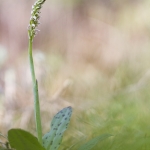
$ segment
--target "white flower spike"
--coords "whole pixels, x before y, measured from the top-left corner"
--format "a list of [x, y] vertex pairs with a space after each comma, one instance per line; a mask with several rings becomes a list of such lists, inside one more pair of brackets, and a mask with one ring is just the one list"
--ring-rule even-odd
[[40, 9], [42, 8], [42, 4], [47, 0], [37, 0], [32, 7], [31, 14], [30, 22], [28, 28], [28, 33], [29, 39], [32, 39], [33, 41], [33, 39], [37, 33], [37, 31], [39, 31], [37, 28], [40, 23], [39, 21], [40, 17]]

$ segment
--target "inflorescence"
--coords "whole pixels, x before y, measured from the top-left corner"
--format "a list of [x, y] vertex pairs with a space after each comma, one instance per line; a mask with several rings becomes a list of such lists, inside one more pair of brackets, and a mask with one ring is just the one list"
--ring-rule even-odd
[[39, 30], [37, 28], [40, 23], [39, 21], [40, 17], [40, 9], [42, 8], [42, 4], [47, 0], [37, 0], [32, 7], [31, 15], [30, 22], [28, 28], [28, 33], [29, 39], [32, 39], [33, 41], [33, 39]]

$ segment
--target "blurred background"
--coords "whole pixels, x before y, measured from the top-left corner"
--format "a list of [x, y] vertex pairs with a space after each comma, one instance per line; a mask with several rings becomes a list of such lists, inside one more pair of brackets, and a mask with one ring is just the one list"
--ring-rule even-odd
[[[49, 131], [50, 121], [55, 113], [67, 106], [72, 106], [74, 111], [69, 129], [65, 135], [61, 149], [65, 150], [76, 142], [77, 146], [94, 137], [103, 133], [110, 133], [115, 136], [97, 145], [94, 149], [116, 150], [127, 149], [146, 150], [150, 150], [150, 123], [149, 119], [150, 109], [149, 110], [150, 102], [150, 39], [150, 0], [144, 0], [69, 0], [47, 0], [44, 5], [41, 11], [40, 26], [38, 27], [41, 31], [35, 37], [33, 46], [36, 75], [39, 83], [39, 90], [41, 109], [43, 133]], [[30, 17], [31, 7], [35, 1], [33, 0], [14, 0], [12, 1], [0, 0], [0, 132], [4, 134], [11, 128], [22, 128], [35, 134], [35, 126], [33, 108], [33, 97], [31, 79], [28, 58], [28, 42], [27, 29]], [[76, 146], [71, 149], [77, 149]]]

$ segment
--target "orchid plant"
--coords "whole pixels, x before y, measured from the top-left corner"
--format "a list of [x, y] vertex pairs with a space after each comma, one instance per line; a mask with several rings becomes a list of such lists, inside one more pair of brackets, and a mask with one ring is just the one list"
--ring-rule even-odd
[[[39, 31], [37, 28], [40, 23], [39, 21], [40, 17], [40, 11], [42, 7], [46, 0], [37, 0], [32, 7], [31, 14], [31, 16], [28, 28], [29, 48], [28, 47], [29, 56], [30, 68], [33, 86], [34, 100], [34, 107], [35, 119], [36, 125], [37, 137], [36, 137], [29, 132], [21, 129], [11, 129], [8, 131], [8, 135], [7, 137], [1, 134], [0, 135], [1, 138], [5, 138], [7, 141], [6, 143], [0, 142], [0, 150], [52, 150], [58, 150], [61, 144], [63, 137], [64, 132], [65, 132], [68, 127], [72, 113], [72, 107], [70, 106], [64, 108], [55, 115], [52, 120], [50, 126], [50, 131], [42, 136], [41, 118], [40, 111], [40, 106], [38, 90], [38, 82], [35, 75], [34, 64], [32, 52], [33, 39], [38, 32]], [[78, 150], [91, 150], [98, 142], [107, 138], [111, 136], [110, 134], [103, 134], [91, 140], [85, 144], [81, 146], [79, 146]]]

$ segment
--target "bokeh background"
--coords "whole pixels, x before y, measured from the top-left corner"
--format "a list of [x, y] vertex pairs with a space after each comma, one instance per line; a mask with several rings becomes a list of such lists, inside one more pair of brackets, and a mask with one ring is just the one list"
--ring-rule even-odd
[[[52, 0], [47, 0], [42, 8], [39, 29], [41, 30], [34, 40], [34, 57], [36, 74], [39, 84], [39, 91], [41, 107], [43, 133], [49, 132], [50, 121], [55, 113], [67, 106], [72, 106], [74, 111], [72, 117], [70, 126], [63, 140], [63, 144], [60, 149], [65, 150], [75, 143], [78, 144], [71, 149], [76, 150], [78, 146], [87, 140], [104, 133], [112, 133], [114, 136], [98, 144], [94, 149], [117, 150], [128, 149], [141, 150], [150, 150], [150, 123], [149, 119], [150, 111], [149, 107], [150, 105], [150, 18], [150, 0]], [[36, 135], [33, 108], [33, 97], [31, 79], [28, 58], [28, 42], [27, 29], [30, 17], [31, 7], [35, 1], [33, 0], [15, 0], [11, 1], [5, 0], [0, 0], [0, 132], [6, 135], [9, 128], [22, 128], [31, 132]]]

